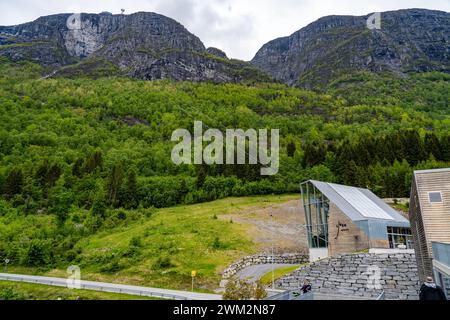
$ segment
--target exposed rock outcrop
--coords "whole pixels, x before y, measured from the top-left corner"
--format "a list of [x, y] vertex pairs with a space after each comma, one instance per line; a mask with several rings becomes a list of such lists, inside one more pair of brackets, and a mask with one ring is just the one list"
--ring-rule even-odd
[[178, 80], [233, 82], [249, 80], [269, 80], [267, 76], [247, 62], [227, 59], [225, 54], [217, 49], [206, 49], [200, 39], [191, 33], [175, 20], [155, 13], [141, 12], [129, 15], [113, 15], [108, 13], [71, 15], [63, 14], [42, 17], [33, 22], [9, 27], [0, 27], [0, 56], [4, 56], [14, 61], [28, 60], [54, 68], [62, 68], [58, 71], [57, 76], [84, 75], [125, 75], [141, 79], [151, 80], [168, 78]]
[[450, 13], [444, 12], [418, 9], [396, 11], [381, 13], [381, 29], [369, 29], [366, 22], [371, 15], [359, 17], [347, 16], [330, 16], [322, 18], [289, 36], [271, 41], [262, 47], [251, 62], [277, 79], [291, 85], [298, 85], [306, 87], [322, 86], [344, 74], [356, 71], [389, 72], [402, 76], [410, 72], [435, 71], [450, 72]]
[[207, 52], [210, 54], [217, 56], [221, 58], [228, 59], [228, 58], [225, 52], [217, 48], [211, 47], [207, 49]]

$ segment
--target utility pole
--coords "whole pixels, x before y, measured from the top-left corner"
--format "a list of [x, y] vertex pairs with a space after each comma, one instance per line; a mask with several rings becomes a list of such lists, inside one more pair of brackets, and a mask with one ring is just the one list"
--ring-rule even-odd
[[[275, 236], [273, 230], [272, 233], [272, 267], [272, 289], [275, 290], [275, 275], [274, 254], [274, 246]], [[273, 223], [273, 216], [271, 213], [270, 216]]]
[[5, 272], [7, 272], [7, 268], [10, 261], [9, 259], [5, 259], [4, 261], [5, 263], [5, 267], [4, 268]]

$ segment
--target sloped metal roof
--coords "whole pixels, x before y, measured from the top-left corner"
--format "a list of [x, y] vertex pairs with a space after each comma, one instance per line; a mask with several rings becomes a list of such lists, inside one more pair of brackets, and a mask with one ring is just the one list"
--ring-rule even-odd
[[321, 192], [345, 214], [353, 221], [376, 220], [380, 220], [393, 223], [397, 222], [406, 223], [410, 222], [398, 212], [384, 202], [368, 189], [358, 188], [323, 182], [311, 180], [310, 182]]

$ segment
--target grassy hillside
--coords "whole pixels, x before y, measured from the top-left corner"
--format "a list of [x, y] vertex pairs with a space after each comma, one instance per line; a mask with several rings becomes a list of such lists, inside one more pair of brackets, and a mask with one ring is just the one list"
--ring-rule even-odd
[[[189, 290], [191, 285], [191, 270], [198, 271], [197, 285], [199, 290], [215, 290], [220, 282], [220, 272], [240, 257], [258, 252], [260, 245], [252, 241], [244, 226], [222, 217], [222, 216], [270, 206], [283, 203], [295, 199], [299, 199], [297, 195], [236, 198], [229, 198], [208, 203], [154, 210], [150, 216], [140, 218], [135, 221], [125, 221], [120, 225], [107, 221], [103, 228], [93, 235], [84, 237], [79, 240], [72, 251], [76, 254], [70, 263], [79, 265], [81, 269], [82, 279], [167, 288]], [[10, 272], [66, 277], [65, 269], [70, 265], [61, 262], [43, 267], [9, 267]], [[23, 224], [23, 228], [31, 227], [26, 220], [15, 218], [14, 225]], [[133, 212], [122, 210], [119, 214], [131, 215]], [[47, 221], [45, 228], [51, 228], [51, 222]], [[6, 220], [0, 218], [0, 227]], [[17, 230], [23, 237], [27, 233]]]

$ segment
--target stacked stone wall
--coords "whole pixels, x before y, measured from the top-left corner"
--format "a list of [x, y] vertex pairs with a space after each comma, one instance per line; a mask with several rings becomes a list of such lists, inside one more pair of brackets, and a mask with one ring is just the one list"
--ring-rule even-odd
[[229, 266], [223, 273], [222, 276], [224, 279], [228, 279], [232, 277], [241, 270], [247, 267], [255, 265], [270, 264], [304, 264], [309, 262], [309, 256], [304, 254], [296, 253], [290, 253], [278, 255], [274, 255], [263, 253], [257, 255], [249, 256], [245, 257]]
[[279, 289], [294, 290], [299, 288], [305, 279], [310, 281], [314, 291], [327, 294], [339, 294], [359, 297], [376, 298], [384, 291], [386, 299], [405, 300], [417, 300], [420, 285], [415, 255], [411, 253], [392, 253], [380, 254], [363, 253], [359, 254], [340, 255], [319, 261], [302, 268], [295, 272], [278, 280], [277, 285]]

